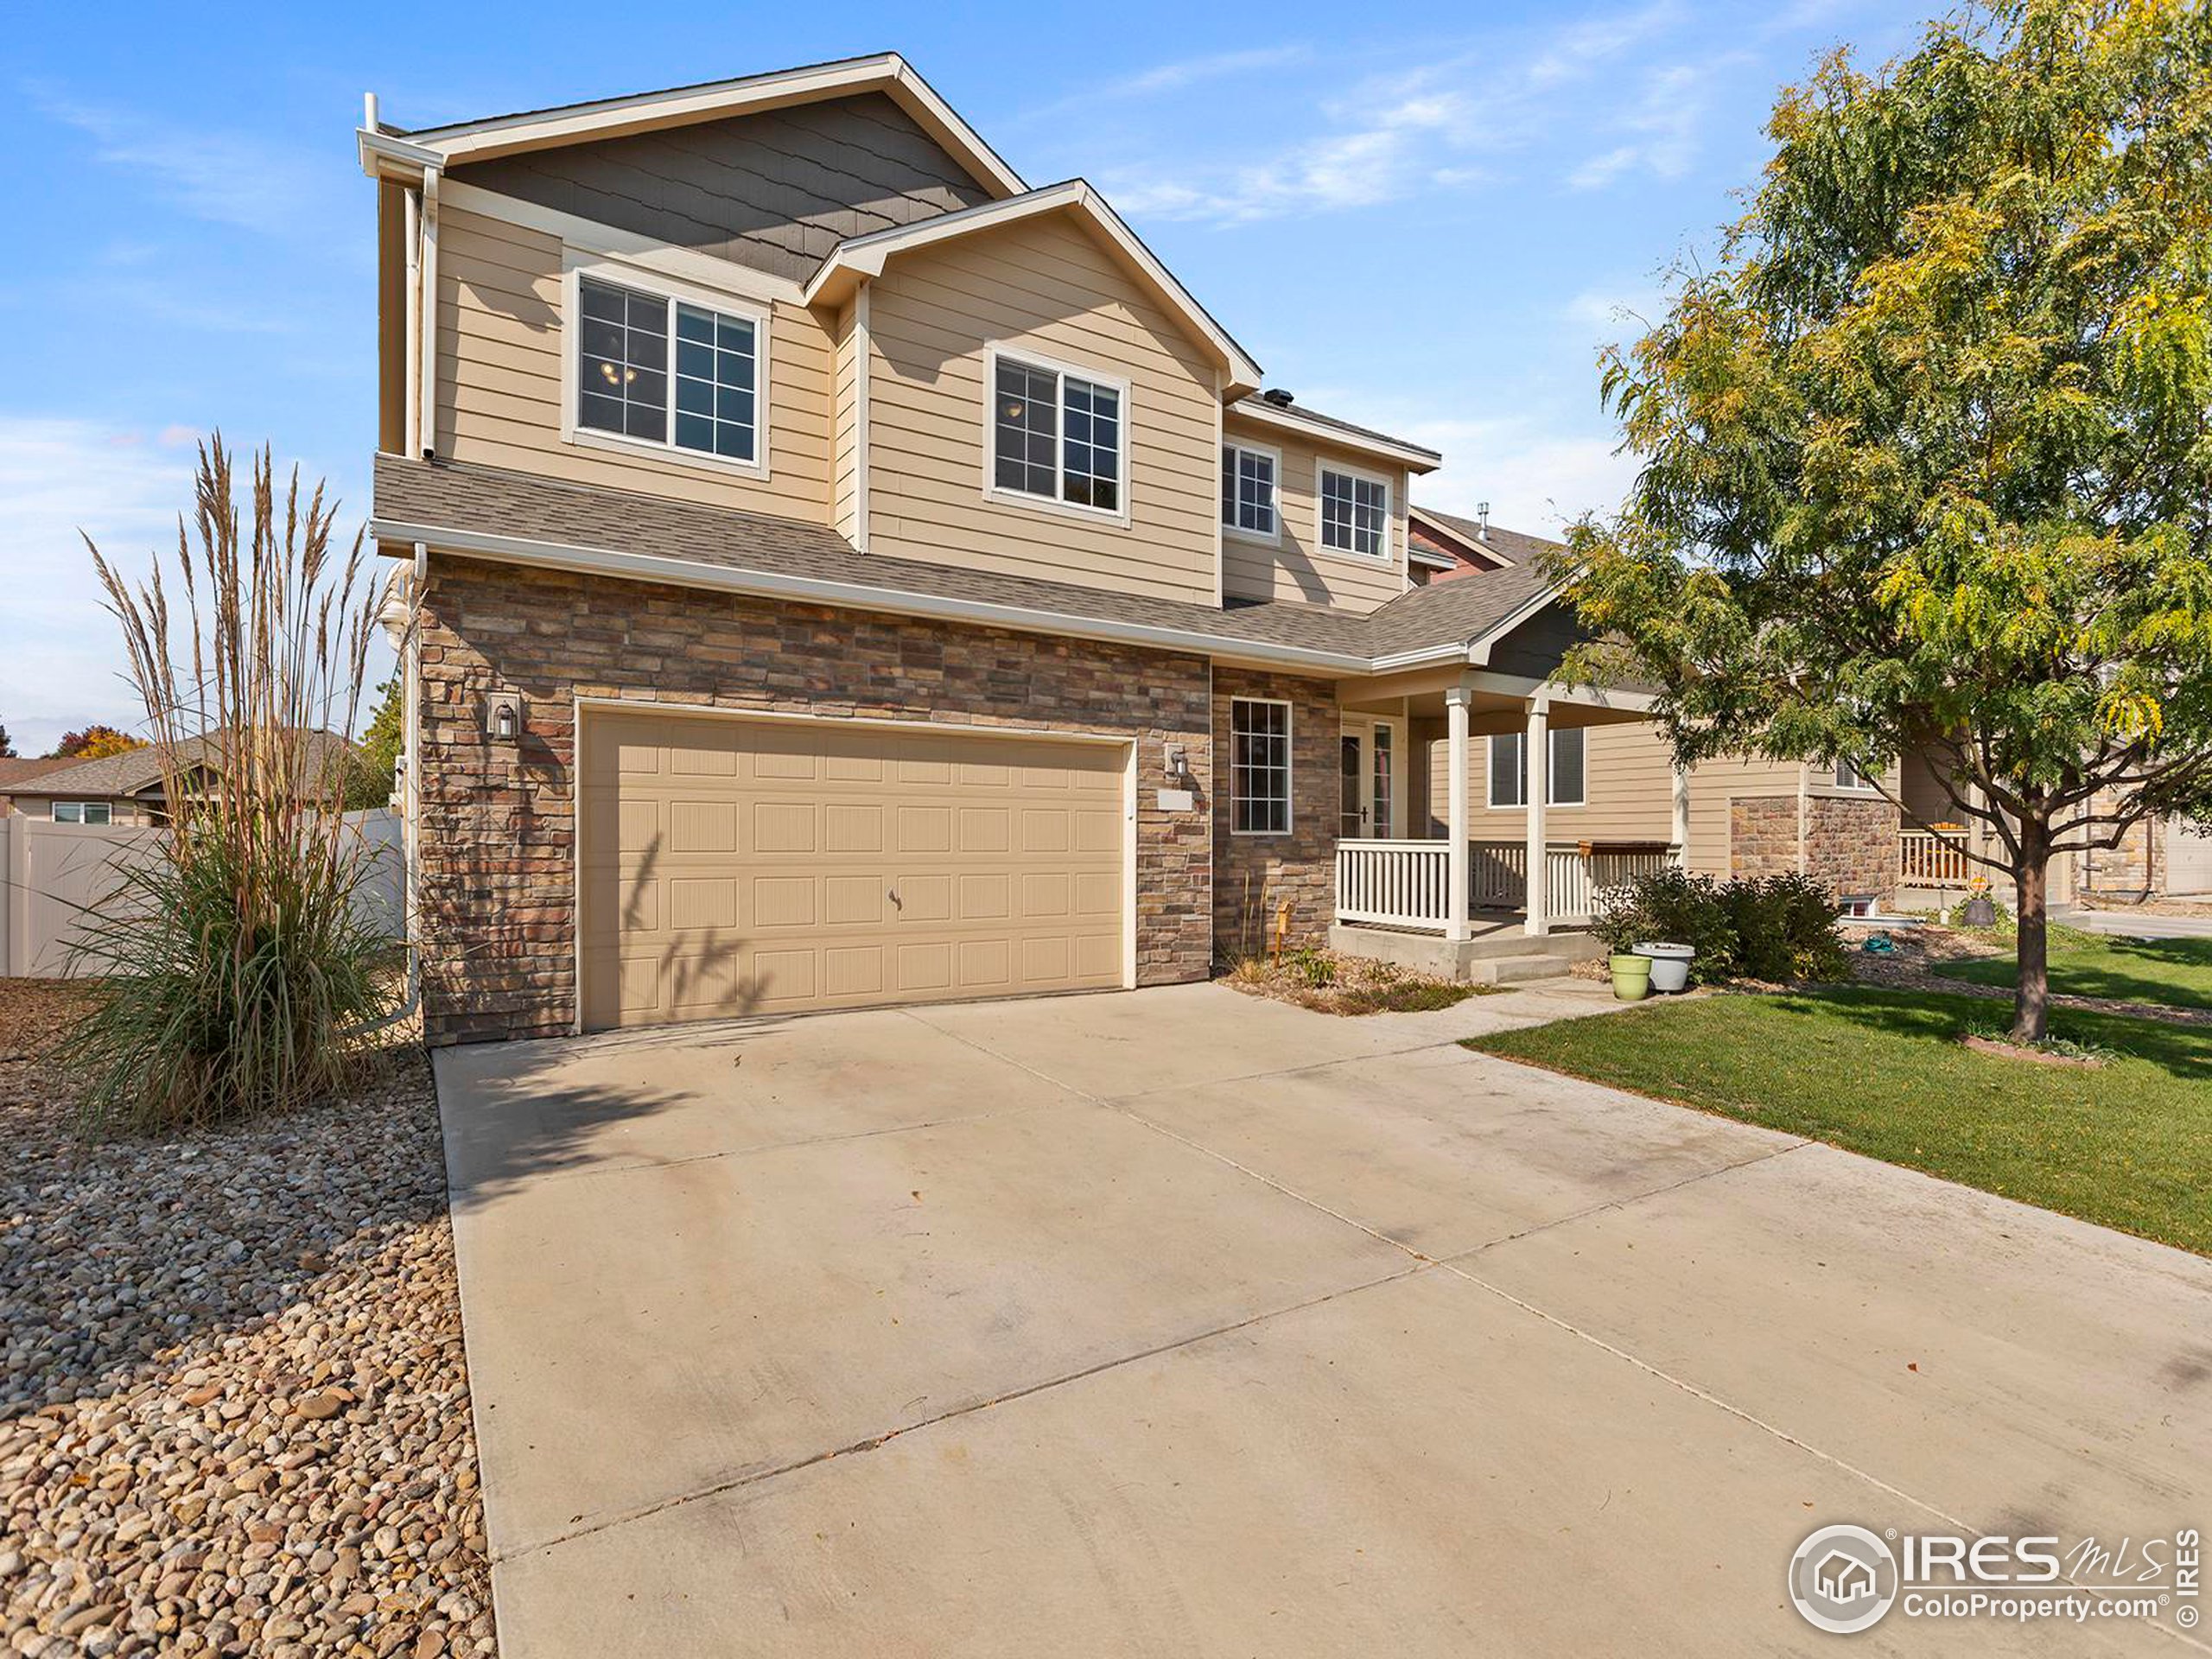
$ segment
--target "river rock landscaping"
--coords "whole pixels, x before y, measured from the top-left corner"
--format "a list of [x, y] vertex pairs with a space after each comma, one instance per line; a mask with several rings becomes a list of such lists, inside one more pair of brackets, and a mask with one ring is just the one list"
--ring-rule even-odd
[[396, 1035], [349, 1097], [249, 1127], [178, 1139], [87, 1144], [74, 1134], [66, 1057], [47, 1052], [92, 991], [19, 979], [0, 988], [0, 1655], [361, 1656], [492, 1655], [496, 1647], [435, 1098], [427, 1062], [410, 1034]]

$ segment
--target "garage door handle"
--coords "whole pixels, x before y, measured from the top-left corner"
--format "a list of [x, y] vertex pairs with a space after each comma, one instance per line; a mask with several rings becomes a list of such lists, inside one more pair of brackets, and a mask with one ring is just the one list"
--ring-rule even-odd
[[894, 887], [888, 891], [888, 898], [894, 906], [903, 910], [903, 903], [896, 891]]

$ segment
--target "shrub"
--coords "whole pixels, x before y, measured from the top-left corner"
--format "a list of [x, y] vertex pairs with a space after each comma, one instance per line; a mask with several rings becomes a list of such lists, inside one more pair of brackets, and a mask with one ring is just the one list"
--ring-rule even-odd
[[1780, 982], [1841, 977], [1848, 956], [1834, 925], [1837, 907], [1824, 889], [1809, 877], [1795, 874], [1719, 882], [1711, 877], [1670, 868], [1639, 877], [1599, 895], [1593, 929], [1613, 952], [1629, 951], [1642, 942], [1662, 941], [1689, 944], [1696, 950], [1690, 974], [1697, 983], [1743, 976]]
[[171, 817], [154, 858], [130, 870], [85, 920], [86, 963], [111, 975], [110, 993], [74, 1035], [81, 1108], [92, 1130], [172, 1130], [293, 1105], [344, 1082], [358, 1057], [359, 1033], [377, 1020], [387, 943], [354, 900], [366, 872], [364, 839], [341, 834], [351, 751], [327, 728], [349, 731], [375, 616], [359, 539], [343, 563], [334, 559], [321, 486], [302, 508], [296, 471], [280, 510], [267, 451], [254, 460], [251, 539], [241, 539], [229, 457], [219, 437], [202, 450], [197, 486], [196, 546], [181, 525], [171, 580], [183, 599], [173, 610], [158, 559], [150, 581], [135, 590], [93, 550], [159, 754]]

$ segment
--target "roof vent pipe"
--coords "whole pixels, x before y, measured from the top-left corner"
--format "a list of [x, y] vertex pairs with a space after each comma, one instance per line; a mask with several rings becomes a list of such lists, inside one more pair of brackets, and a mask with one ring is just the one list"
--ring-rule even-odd
[[1269, 388], [1262, 392], [1262, 400], [1278, 408], [1289, 408], [1294, 402], [1294, 395], [1289, 390], [1280, 388]]
[[1490, 504], [1486, 501], [1478, 504], [1478, 539], [1487, 542], [1489, 535]]

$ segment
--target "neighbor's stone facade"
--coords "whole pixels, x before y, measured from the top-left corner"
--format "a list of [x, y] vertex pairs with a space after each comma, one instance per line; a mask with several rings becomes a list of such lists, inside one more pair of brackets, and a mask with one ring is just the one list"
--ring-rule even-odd
[[[575, 1018], [575, 699], [607, 697], [844, 717], [923, 719], [942, 723], [1128, 734], [1138, 749], [1137, 982], [1145, 985], [1203, 978], [1212, 957], [1209, 665], [1203, 658], [439, 557], [433, 563], [417, 620], [421, 654], [419, 852], [426, 1033], [435, 1043], [563, 1033]], [[1165, 747], [1182, 744], [1199, 791], [1195, 810], [1160, 811]], [[525, 727], [519, 743], [491, 743], [483, 728], [485, 698], [494, 690], [522, 694]], [[1322, 724], [1300, 712], [1301, 742]]]
[[[1213, 810], [1215, 858], [1212, 901], [1216, 956], [1224, 960], [1265, 948], [1272, 941], [1278, 907], [1287, 899], [1292, 910], [1290, 938], [1294, 944], [1323, 943], [1334, 916], [1334, 855], [1339, 823], [1341, 719], [1332, 682], [1217, 666], [1213, 672]], [[1230, 791], [1232, 703], [1238, 697], [1272, 698], [1291, 703], [1291, 830], [1282, 836], [1232, 834]]]
[[1729, 876], [1732, 879], [1760, 878], [1796, 871], [1800, 867], [1800, 828], [1797, 797], [1794, 795], [1738, 796], [1730, 798]]
[[1872, 895], [1888, 902], [1895, 899], [1899, 887], [1898, 838], [1901, 820], [1897, 808], [1885, 799], [1809, 794], [1802, 800], [1796, 795], [1738, 796], [1730, 801], [1729, 874], [1741, 879], [1802, 871], [1836, 895]]
[[1815, 794], [1808, 797], [1805, 871], [1836, 895], [1872, 895], [1887, 903], [1895, 901], [1900, 884], [1899, 846], [1900, 815], [1895, 805], [1882, 798], [1849, 798]]

